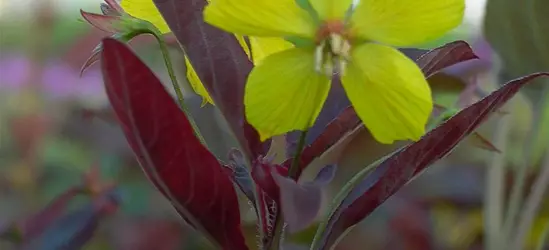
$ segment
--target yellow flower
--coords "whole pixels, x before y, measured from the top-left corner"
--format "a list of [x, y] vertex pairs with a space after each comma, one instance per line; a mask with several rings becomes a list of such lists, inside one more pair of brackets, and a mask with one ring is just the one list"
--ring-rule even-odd
[[417, 140], [424, 134], [425, 126], [432, 109], [432, 102], [430, 89], [421, 71], [415, 63], [391, 46], [409, 46], [422, 43], [439, 37], [462, 22], [465, 7], [464, 0], [214, 0], [205, 8], [204, 15], [206, 22], [232, 33], [257, 37], [270, 37], [283, 38], [294, 43], [295, 47], [267, 56], [262, 63], [254, 68], [248, 78], [244, 97], [246, 118], [259, 131], [262, 140], [294, 130], [305, 130], [312, 126], [321, 109], [329, 91], [333, 75], [340, 77], [344, 88], [358, 115], [377, 140], [383, 143], [406, 139]]
[[[148, 21], [160, 30], [164, 34], [171, 32], [167, 24], [154, 4], [153, 0], [122, 0], [121, 5], [125, 12], [133, 17]], [[252, 51], [248, 46], [243, 36], [236, 36], [236, 38], [250, 59], [253, 59], [253, 62], [257, 63], [270, 54], [278, 52], [294, 46], [282, 39], [276, 38], [257, 38], [251, 37], [249, 38]], [[187, 70], [187, 78], [194, 91], [203, 98], [202, 106], [207, 103], [214, 104], [212, 99], [205, 88], [191, 64], [187, 56], [185, 58], [185, 62]]]

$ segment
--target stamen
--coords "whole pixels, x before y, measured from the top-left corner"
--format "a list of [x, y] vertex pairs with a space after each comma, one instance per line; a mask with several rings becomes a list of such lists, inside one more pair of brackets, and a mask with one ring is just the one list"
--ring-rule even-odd
[[332, 33], [331, 35], [330, 33], [330, 41], [331, 49], [334, 54], [340, 54], [338, 53], [343, 45], [344, 41], [342, 37], [338, 34], [336, 34]]
[[324, 59], [323, 57], [325, 45], [325, 41], [322, 41], [320, 45], [316, 47], [315, 52], [315, 71], [319, 72], [320, 74], [322, 71], [322, 67], [324, 63]]
[[320, 73], [325, 74], [331, 78], [334, 74], [344, 75], [345, 68], [350, 58], [351, 45], [348, 40], [348, 39], [344, 34], [342, 23], [334, 22], [336, 23], [326, 23], [323, 29], [319, 30], [318, 37], [318, 45], [315, 50], [315, 70]]

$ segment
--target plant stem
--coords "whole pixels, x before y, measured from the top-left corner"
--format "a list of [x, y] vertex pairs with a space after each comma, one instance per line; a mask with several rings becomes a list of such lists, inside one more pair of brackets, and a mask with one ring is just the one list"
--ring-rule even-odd
[[302, 151], [305, 146], [307, 131], [302, 131], [299, 138], [297, 147], [290, 167], [288, 173], [288, 177], [293, 178], [291, 179], [296, 179], [297, 175], [299, 172], [300, 168], [299, 164]]
[[532, 225], [536, 215], [537, 215], [543, 200], [546, 191], [549, 185], [549, 149], [545, 156], [545, 158], [541, 172], [533, 185], [531, 193], [526, 200], [524, 208], [521, 213], [517, 224], [517, 232], [512, 245], [513, 249], [522, 249], [524, 242], [525, 238], [530, 231]]
[[[505, 163], [505, 155], [496, 153], [492, 159], [492, 160], [486, 175], [486, 188], [484, 200], [484, 232], [486, 236], [485, 245], [485, 249], [490, 250], [497, 250], [502, 248], [501, 243], [502, 239], [501, 230], [503, 215], [504, 196], [503, 193], [504, 189]], [[494, 138], [494, 145], [505, 152], [508, 140], [508, 134], [510, 126], [510, 117], [502, 117], [497, 126]]]
[[549, 219], [546, 223], [546, 226], [545, 224], [544, 229], [537, 245], [536, 250], [543, 250], [547, 242], [549, 245]]
[[539, 105], [534, 105], [540, 103], [534, 103], [532, 125], [528, 134], [527, 139], [525, 142], [524, 150], [522, 154], [522, 164], [515, 169], [514, 179], [509, 200], [507, 204], [507, 212], [505, 215], [505, 220], [503, 226], [503, 232], [501, 239], [513, 239], [514, 237], [513, 228], [515, 228], [517, 221], [517, 215], [521, 206], [523, 201], [524, 189], [526, 182], [527, 174], [530, 167], [531, 159], [533, 154], [532, 153], [534, 147], [537, 143], [541, 114]]
[[178, 82], [174, 71], [173, 66], [166, 42], [164, 40], [161, 35], [159, 35], [154, 32], [150, 32], [157, 40], [159, 44], [168, 73], [177, 97], [178, 103], [180, 107], [186, 115], [190, 123], [193, 128], [195, 135], [200, 141], [204, 145], [206, 145], [203, 137], [200, 132], [198, 127], [191, 114], [184, 102], [184, 99], [182, 91]]
[[[300, 166], [299, 167], [301, 153], [305, 145], [306, 140], [307, 130], [301, 132], [291, 165], [290, 166], [288, 172], [288, 177], [292, 179], [296, 179], [298, 172], [299, 174]], [[277, 217], [275, 231], [274, 229], [273, 243], [271, 247], [272, 250], [281, 250], [281, 242], [284, 236], [284, 223], [283, 213], [279, 212]]]

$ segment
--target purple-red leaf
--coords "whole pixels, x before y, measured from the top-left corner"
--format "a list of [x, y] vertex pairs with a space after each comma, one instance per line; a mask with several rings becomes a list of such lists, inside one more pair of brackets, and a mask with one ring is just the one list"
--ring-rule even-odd
[[229, 177], [217, 160], [200, 142], [195, 136], [189, 121], [152, 71], [124, 44], [114, 39], [103, 39], [103, 50], [101, 54], [102, 70], [108, 97], [128, 141], [145, 173], [155, 185], [172, 203], [181, 216], [192, 226], [203, 233], [221, 248], [235, 250], [247, 249], [240, 227], [240, 217], [237, 196]]
[[66, 214], [57, 220], [43, 233], [37, 238], [26, 240], [20, 249], [25, 250], [32, 250], [36, 249], [47, 250], [56, 250], [58, 249], [73, 250], [81, 249], [93, 236], [101, 219], [106, 215], [110, 214], [116, 210], [120, 199], [114, 189], [105, 193], [100, 197], [80, 208], [70, 213]]
[[361, 121], [356, 114], [353, 107], [349, 107], [344, 110], [331, 122], [327, 125], [323, 133], [318, 137], [309, 145], [305, 147], [301, 155], [300, 164], [301, 167], [304, 168], [309, 164], [317, 157], [319, 156], [337, 142], [348, 133], [354, 130], [358, 126], [362, 125]]
[[267, 159], [260, 157], [254, 161], [251, 173], [252, 178], [256, 184], [257, 202], [257, 212], [261, 222], [260, 227], [262, 233], [260, 237], [262, 249], [270, 249], [274, 234], [274, 230], [277, 226], [278, 218], [280, 214], [280, 191], [278, 185], [274, 179], [274, 175], [277, 174], [281, 176], [288, 176], [288, 168], [277, 164], [273, 164]]
[[248, 124], [244, 116], [244, 107], [243, 103], [244, 87], [247, 76], [252, 68], [252, 63], [234, 36], [210, 25], [205, 23], [203, 19], [203, 10], [207, 3], [207, 0], [154, 0], [156, 5], [183, 48], [199, 78], [202, 82], [216, 105], [222, 113], [236, 137], [245, 154], [251, 159], [255, 159], [261, 155], [265, 155], [268, 149], [268, 143], [261, 143], [255, 129]]
[[516, 94], [521, 88], [536, 78], [549, 76], [549, 73], [537, 73], [509, 82], [480, 101], [464, 109], [442, 124], [429, 132], [419, 141], [403, 148], [382, 160], [371, 174], [362, 177], [352, 188], [331, 214], [324, 228], [319, 231], [314, 249], [328, 249], [335, 243], [345, 230], [361, 221], [410, 180], [429, 166], [446, 155], [463, 139], [474, 131], [478, 126]]
[[62, 217], [68, 209], [70, 203], [77, 195], [81, 193], [82, 189], [81, 187], [73, 187], [68, 189], [57, 197], [37, 213], [27, 218], [19, 223], [14, 223], [0, 230], [0, 235], [7, 237], [14, 241], [29, 241], [43, 233], [45, 229], [51, 226], [51, 224]]
[[419, 65], [423, 72], [426, 77], [429, 77], [443, 69], [461, 62], [467, 61], [478, 58], [474, 53], [471, 47], [466, 42], [462, 41], [455, 41], [434, 49], [424, 54], [424, 55], [417, 59], [416, 63]]
[[77, 195], [81, 192], [81, 187], [74, 187], [65, 191], [65, 192], [58, 196], [38, 213], [25, 220], [22, 226], [23, 237], [26, 239], [32, 238], [42, 233], [44, 229], [48, 227], [52, 223], [61, 217], [66, 211], [70, 202]]

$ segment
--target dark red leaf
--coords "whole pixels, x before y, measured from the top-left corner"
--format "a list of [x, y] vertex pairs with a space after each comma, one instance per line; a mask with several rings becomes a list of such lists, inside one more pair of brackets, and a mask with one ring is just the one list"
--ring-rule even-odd
[[118, 28], [120, 20], [121, 20], [119, 16], [114, 16], [98, 14], [88, 12], [81, 10], [80, 9], [81, 16], [90, 24], [98, 29], [108, 33], [116, 33], [120, 31]]
[[220, 110], [231, 128], [244, 152], [252, 160], [261, 155], [265, 155], [268, 149], [268, 143], [261, 143], [255, 129], [248, 124], [244, 116], [244, 107], [243, 103], [244, 87], [247, 76], [252, 68], [252, 64], [236, 39], [234, 35], [222, 31], [204, 22], [202, 12], [207, 3], [207, 0], [154, 0], [156, 5], [183, 48], [198, 76], [204, 84], [215, 104]]
[[462, 41], [455, 41], [434, 49], [426, 53], [418, 59], [416, 62], [420, 67], [426, 77], [429, 77], [443, 69], [461, 62], [467, 61], [478, 58], [474, 53], [471, 47], [466, 42]]
[[494, 52], [489, 43], [482, 37], [478, 37], [471, 45], [475, 54], [479, 57], [479, 60], [476, 60], [452, 66], [445, 69], [444, 68], [444, 72], [455, 76], [462, 77], [467, 77], [475, 75], [490, 70], [493, 66], [494, 56]]
[[57, 220], [43, 233], [38, 237], [24, 242], [20, 249], [25, 250], [32, 250], [36, 249], [47, 250], [55, 250], [59, 249], [70, 250], [74, 250], [81, 249], [93, 236], [101, 219], [106, 215], [111, 214], [117, 207], [119, 202], [119, 198], [115, 190], [111, 190], [100, 197], [72, 212], [65, 215]]
[[327, 223], [326, 228], [317, 245], [318, 249], [327, 249], [334, 244], [346, 229], [361, 221], [410, 180], [429, 166], [449, 153], [460, 141], [473, 132], [478, 126], [516, 94], [521, 88], [536, 78], [549, 76], [549, 73], [537, 73], [509, 82], [480, 101], [464, 109], [441, 125], [427, 133], [420, 141], [409, 145], [392, 154], [382, 161], [372, 173], [366, 176], [358, 183], [354, 187], [340, 203], [336, 210], [331, 215]]
[[237, 196], [229, 177], [217, 160], [200, 142], [195, 136], [189, 121], [159, 80], [147, 66], [124, 44], [114, 39], [106, 38], [103, 42], [103, 50], [101, 54], [102, 70], [108, 97], [128, 141], [145, 173], [155, 185], [172, 203], [181, 216], [192, 226], [203, 233], [212, 241], [224, 249], [247, 249], [240, 227], [240, 217]]
[[273, 175], [276, 174], [283, 176], [288, 176], [288, 168], [280, 165], [271, 163], [269, 160], [262, 157], [260, 157], [253, 162], [253, 167], [251, 173], [252, 178], [256, 185], [257, 201], [258, 213], [260, 220], [261, 235], [260, 236], [261, 244], [263, 249], [270, 249], [274, 234], [274, 230], [277, 226], [278, 218], [280, 214], [280, 191], [278, 186], [274, 179]]
[[45, 207], [37, 213], [30, 217], [25, 220], [20, 227], [23, 235], [23, 239], [29, 240], [43, 233], [45, 229], [49, 227], [53, 223], [64, 215], [67, 210], [70, 203], [82, 190], [80, 187], [74, 187], [67, 190], [58, 196]]
[[327, 150], [334, 144], [340, 140], [346, 134], [352, 131], [357, 127], [362, 125], [361, 121], [352, 107], [349, 107], [344, 110], [331, 122], [327, 125], [323, 133], [318, 137], [309, 145], [305, 147], [301, 155], [301, 161], [300, 165], [303, 169], [309, 164], [317, 157]]
[[276, 173], [283, 176], [288, 176], [288, 168], [281, 165], [271, 163], [270, 161], [264, 158], [260, 157], [258, 160], [254, 161], [254, 165], [252, 169], [251, 175], [253, 179], [257, 186], [265, 192], [272, 198], [275, 200], [279, 200], [279, 193], [278, 188], [272, 174]]
[[[487, 150], [493, 152], [501, 153], [501, 151], [496, 147], [487, 139], [481, 135], [477, 132], [473, 132], [467, 139], [470, 144], [476, 147]], [[434, 108], [433, 115], [435, 117], [443, 116], [441, 122], [441, 123], [446, 120], [450, 118], [454, 115], [460, 111], [456, 109], [450, 110], [442, 105], [434, 104]], [[496, 110], [495, 113], [500, 115], [501, 111], [500, 110]]]
[[84, 174], [82, 184], [69, 188], [58, 196], [38, 212], [18, 223], [13, 223], [12, 228], [8, 228], [13, 233], [19, 234], [18, 237], [26, 241], [30, 241], [43, 233], [49, 227], [62, 217], [66, 213], [75, 197], [80, 194], [85, 194], [95, 196], [101, 195], [114, 188], [114, 183], [108, 182], [103, 182], [99, 177], [99, 169], [97, 165], [94, 165], [90, 170]]

